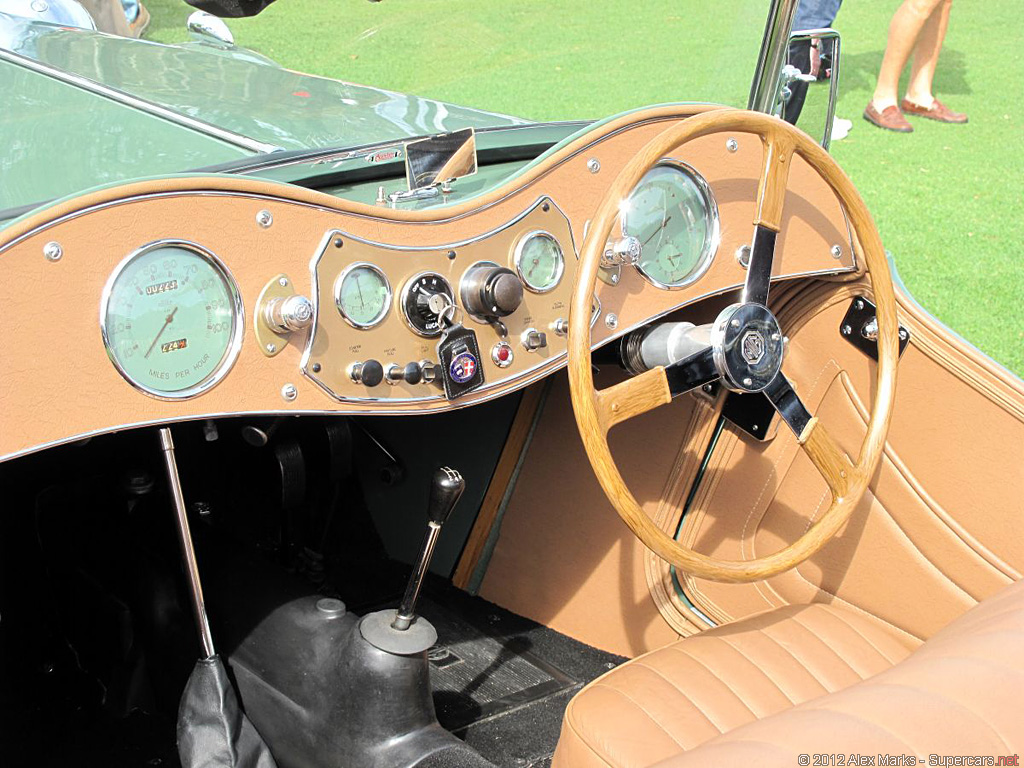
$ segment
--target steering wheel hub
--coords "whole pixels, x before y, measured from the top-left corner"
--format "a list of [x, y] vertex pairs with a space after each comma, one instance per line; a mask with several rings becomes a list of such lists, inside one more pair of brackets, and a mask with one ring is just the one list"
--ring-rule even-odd
[[711, 340], [714, 363], [726, 386], [731, 390], [742, 393], [760, 392], [769, 385], [781, 369], [784, 349], [783, 337], [778, 323], [771, 311], [761, 304], [751, 302], [731, 305], [721, 312], [712, 327]]

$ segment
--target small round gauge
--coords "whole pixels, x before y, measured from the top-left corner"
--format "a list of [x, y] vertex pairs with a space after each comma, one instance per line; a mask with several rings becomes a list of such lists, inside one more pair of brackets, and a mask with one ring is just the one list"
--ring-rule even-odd
[[518, 240], [513, 253], [514, 265], [521, 279], [529, 290], [539, 293], [543, 293], [553, 290], [561, 279], [564, 269], [564, 256], [558, 241], [552, 234], [538, 230], [527, 233]]
[[690, 167], [674, 161], [663, 160], [645, 174], [631, 194], [622, 211], [622, 226], [624, 234], [639, 238], [642, 250], [637, 269], [650, 282], [659, 287], [676, 288], [689, 284], [699, 277], [710, 263], [718, 244], [719, 228], [717, 208], [707, 183]]
[[391, 305], [392, 293], [390, 285], [384, 273], [377, 266], [364, 262], [350, 264], [341, 272], [335, 284], [335, 297], [336, 305], [343, 318], [354, 327], [363, 329], [372, 327], [380, 323], [386, 315]]
[[434, 272], [422, 272], [410, 278], [403, 288], [400, 299], [402, 315], [412, 330], [419, 335], [430, 338], [440, 336], [441, 328], [438, 317], [428, 306], [429, 298], [436, 294], [445, 294], [454, 305], [454, 295], [451, 285], [442, 275]]
[[100, 312], [101, 331], [108, 354], [121, 375], [139, 390], [158, 398], [179, 399], [195, 396], [213, 386], [227, 373], [237, 356], [241, 343], [243, 321], [242, 304], [236, 285], [225, 267], [214, 255], [197, 245], [182, 241], [162, 241], [145, 246], [124, 259], [111, 276], [104, 290]]

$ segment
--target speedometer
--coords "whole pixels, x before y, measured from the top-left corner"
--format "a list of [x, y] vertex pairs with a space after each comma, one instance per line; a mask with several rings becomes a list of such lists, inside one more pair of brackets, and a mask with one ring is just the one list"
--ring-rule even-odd
[[717, 207], [709, 187], [703, 178], [687, 165], [671, 160], [663, 160], [646, 173], [634, 189], [623, 208], [622, 221], [624, 234], [636, 237], [641, 243], [641, 255], [636, 267], [650, 283], [665, 288], [678, 288], [691, 283], [703, 273], [710, 263], [718, 244], [719, 226]]
[[112, 274], [104, 290], [100, 313], [101, 332], [109, 357], [123, 377], [139, 390], [158, 398], [181, 399], [197, 395], [213, 386], [227, 373], [237, 356], [242, 336], [242, 305], [236, 285], [224, 265], [211, 253], [197, 245], [182, 241], [161, 241], [143, 247], [123, 260]]

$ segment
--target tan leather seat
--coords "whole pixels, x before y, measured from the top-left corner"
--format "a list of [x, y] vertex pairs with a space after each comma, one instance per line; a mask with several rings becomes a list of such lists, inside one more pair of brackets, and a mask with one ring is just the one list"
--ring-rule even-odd
[[907, 754], [926, 759], [931, 754], [1001, 754], [1019, 753], [1024, 746], [1024, 581], [990, 597], [922, 645], [877, 620], [841, 606], [821, 604], [780, 609], [685, 639], [622, 665], [584, 688], [568, 706], [552, 768], [638, 768], [655, 765], [664, 768], [730, 765], [795, 766], [799, 754], [847, 752]]

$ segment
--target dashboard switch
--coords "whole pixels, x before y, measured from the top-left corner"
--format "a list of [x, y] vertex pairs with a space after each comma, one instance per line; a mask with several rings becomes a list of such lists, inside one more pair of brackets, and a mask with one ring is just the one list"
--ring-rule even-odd
[[362, 384], [369, 387], [373, 387], [378, 385], [382, 382], [384, 375], [383, 367], [380, 362], [372, 359], [362, 362], [356, 362], [350, 365], [348, 369], [348, 374], [353, 382]]
[[419, 362], [411, 362], [403, 366], [395, 364], [389, 365], [384, 374], [384, 378], [388, 383], [393, 385], [403, 382], [414, 385], [423, 382], [433, 381], [436, 376], [436, 370], [434, 364], [428, 360]]
[[491, 350], [491, 358], [495, 365], [500, 368], [506, 368], [510, 366], [514, 359], [514, 355], [513, 348], [506, 342], [502, 341], [495, 344]]
[[518, 309], [522, 302], [524, 290], [522, 282], [512, 270], [489, 262], [483, 262], [474, 265], [467, 270], [460, 284], [460, 292], [463, 305], [469, 314], [482, 318], [497, 318], [509, 316]]
[[563, 337], [568, 335], [568, 320], [564, 318], [557, 318], [552, 325], [552, 328], [556, 335]]
[[531, 352], [547, 347], [547, 341], [546, 334], [533, 328], [529, 328], [521, 334], [521, 342], [526, 351]]

